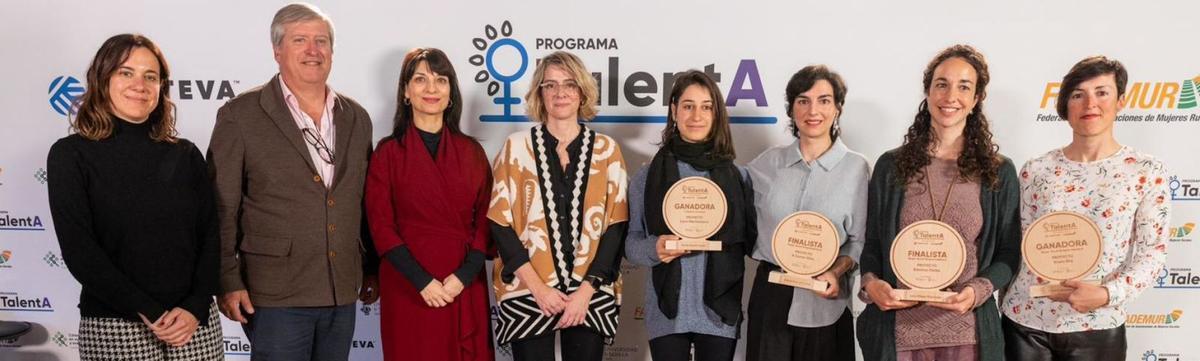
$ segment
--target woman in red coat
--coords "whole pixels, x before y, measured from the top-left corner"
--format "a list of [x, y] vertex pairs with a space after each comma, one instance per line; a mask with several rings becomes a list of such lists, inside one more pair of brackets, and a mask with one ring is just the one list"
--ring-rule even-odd
[[486, 217], [491, 188], [490, 166], [482, 147], [472, 138], [463, 134], [459, 127], [462, 103], [456, 75], [450, 61], [441, 50], [419, 47], [405, 55], [399, 84], [398, 101], [393, 134], [382, 140], [371, 158], [366, 187], [366, 203], [369, 225], [378, 251], [387, 261], [380, 271], [381, 289], [381, 327], [385, 360], [494, 360], [484, 267], [489, 241]]

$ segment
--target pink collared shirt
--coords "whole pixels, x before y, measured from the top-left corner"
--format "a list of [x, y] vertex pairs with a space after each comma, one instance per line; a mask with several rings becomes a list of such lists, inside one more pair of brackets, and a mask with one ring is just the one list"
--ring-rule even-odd
[[[326, 86], [326, 97], [324, 109], [322, 113], [319, 126], [308, 114], [301, 110], [298, 100], [280, 76], [279, 80], [285, 102], [300, 132], [307, 128], [314, 129], [331, 153], [336, 155], [335, 144], [336, 135], [333, 119], [333, 109], [336, 99], [336, 94], [330, 87]], [[316, 146], [310, 142], [302, 134], [315, 167], [327, 188], [332, 186], [335, 164], [324, 161]]]

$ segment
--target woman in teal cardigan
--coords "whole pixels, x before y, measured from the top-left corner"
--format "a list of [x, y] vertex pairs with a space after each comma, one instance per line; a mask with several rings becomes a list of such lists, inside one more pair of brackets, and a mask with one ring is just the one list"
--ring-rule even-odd
[[[957, 45], [942, 51], [926, 68], [924, 79], [926, 97], [901, 147], [883, 154], [876, 163], [869, 186], [867, 226], [864, 249], [861, 257], [862, 289], [859, 297], [868, 304], [857, 321], [857, 334], [865, 360], [1003, 360], [1004, 350], [998, 309], [992, 293], [1007, 286], [1020, 263], [1019, 185], [1013, 162], [999, 154], [981, 107], [989, 77], [984, 57], [971, 46]], [[945, 303], [921, 303], [898, 300], [894, 290], [901, 287], [889, 263], [892, 240], [905, 225], [924, 219], [938, 219], [953, 226], [966, 239], [969, 258], [962, 276], [948, 289], [957, 293]], [[961, 332], [971, 326], [976, 332]]]

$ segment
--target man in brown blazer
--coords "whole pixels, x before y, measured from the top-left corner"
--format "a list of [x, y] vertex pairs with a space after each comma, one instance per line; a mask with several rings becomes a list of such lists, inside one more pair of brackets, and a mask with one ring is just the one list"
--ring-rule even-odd
[[375, 302], [377, 261], [363, 225], [362, 200], [373, 127], [368, 114], [358, 103], [330, 89], [326, 82], [331, 69], [333, 45], [333, 26], [328, 17], [309, 4], [291, 4], [277, 11], [270, 30], [279, 74], [262, 86], [243, 93], [219, 109], [208, 156], [217, 197], [221, 244], [221, 312], [230, 319], [241, 322], [252, 345], [252, 360], [347, 360], [354, 329], [356, 301]]

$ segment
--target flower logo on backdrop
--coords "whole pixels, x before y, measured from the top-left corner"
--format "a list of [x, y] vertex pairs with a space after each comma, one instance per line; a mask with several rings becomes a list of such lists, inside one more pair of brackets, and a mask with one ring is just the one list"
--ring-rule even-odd
[[363, 304], [360, 302], [360, 306], [359, 310], [363, 316], [380, 316], [380, 311], [379, 304], [378, 302], [371, 304]]
[[[475, 38], [471, 40], [475, 49], [485, 53], [472, 55], [468, 61], [473, 65], [485, 68], [478, 71], [474, 77], [476, 83], [487, 84], [487, 96], [494, 97], [492, 102], [503, 107], [503, 113], [499, 115], [481, 115], [480, 120], [484, 122], [519, 122], [528, 121], [525, 116], [512, 115], [512, 107], [521, 104], [522, 99], [512, 95], [512, 83], [520, 79], [528, 68], [529, 56], [524, 46], [518, 41], [510, 37], [513, 31], [511, 23], [506, 20], [501, 25], [499, 32], [493, 25], [486, 25], [484, 31], [486, 38]], [[496, 55], [497, 51], [505, 48], [510, 48], [518, 54], [520, 59], [516, 70], [509, 74], [503, 73], [496, 68]], [[495, 96], [503, 89], [501, 96]]]
[[[470, 39], [475, 53], [468, 58], [468, 62], [478, 69], [473, 78], [474, 82], [484, 87], [487, 95], [498, 108], [483, 109], [479, 118], [480, 122], [527, 122], [528, 118], [516, 109], [524, 102], [515, 86], [523, 86], [521, 79], [530, 74], [531, 60], [540, 54], [531, 54], [525, 44], [516, 38], [513, 24], [506, 19], [498, 27], [490, 24], [485, 25], [483, 36]], [[666, 117], [662, 115], [629, 114], [631, 106], [638, 113], [664, 114], [669, 101], [668, 97], [678, 70], [696, 68], [695, 64], [672, 65], [658, 77], [647, 71], [628, 71], [621, 73], [621, 57], [619, 53], [605, 56], [607, 68], [591, 73], [598, 86], [597, 104], [602, 113], [589, 121], [596, 123], [666, 123]], [[759, 115], [767, 112], [768, 103], [755, 59], [741, 59], [736, 68], [732, 83], [725, 90], [725, 102], [730, 111], [730, 122], [737, 124], [776, 124], [776, 117]], [[582, 56], [585, 62], [596, 59], [595, 55], [583, 53], [593, 51], [619, 51], [618, 39], [605, 36], [566, 37], [554, 35], [536, 37], [533, 50], [546, 53], [559, 50], [571, 50]], [[720, 85], [722, 76], [715, 63], [703, 66], [703, 71]], [[752, 105], [738, 105], [743, 100], [752, 101]]]
[[1149, 350], [1144, 352], [1139, 360], [1144, 361], [1178, 361], [1183, 359], [1182, 354], [1178, 353], [1161, 352], [1157, 352], [1154, 350]]
[[1176, 201], [1191, 201], [1200, 200], [1200, 179], [1182, 179], [1178, 176], [1170, 176], [1168, 186], [1169, 187], [1171, 200]]
[[[1176, 82], [1133, 82], [1128, 85], [1124, 105], [1125, 109], [1137, 112], [1122, 114], [1117, 117], [1117, 122], [1172, 123], [1200, 123], [1200, 113], [1195, 112], [1200, 108], [1200, 75], [1191, 78]], [[1037, 122], [1051, 122], [1064, 121], [1056, 113], [1054, 104], [1061, 89], [1061, 82], [1047, 82], [1044, 88], [1040, 108], [1044, 113], [1037, 114]]]
[[49, 96], [49, 103], [52, 109], [59, 114], [64, 116], [73, 115], [77, 109], [77, 99], [84, 93], [85, 88], [77, 78], [67, 75], [62, 75], [54, 78], [51, 82], [47, 93]]

